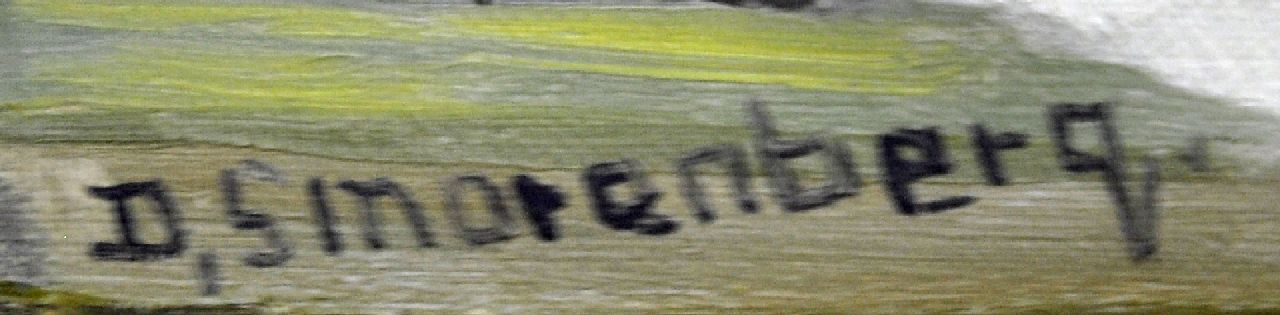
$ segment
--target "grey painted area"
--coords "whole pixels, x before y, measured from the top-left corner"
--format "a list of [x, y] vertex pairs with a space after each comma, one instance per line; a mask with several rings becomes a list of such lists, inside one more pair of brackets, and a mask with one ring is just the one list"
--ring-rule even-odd
[[11, 184], [7, 179], [0, 177], [0, 280], [42, 284], [45, 283], [43, 268], [45, 262], [47, 242], [39, 236], [40, 229], [31, 217], [30, 197]]
[[21, 80], [25, 80], [25, 58], [21, 50], [22, 46], [19, 42], [17, 23], [10, 12], [10, 1], [0, 0], [0, 104], [18, 99], [26, 95], [21, 91], [25, 85]]

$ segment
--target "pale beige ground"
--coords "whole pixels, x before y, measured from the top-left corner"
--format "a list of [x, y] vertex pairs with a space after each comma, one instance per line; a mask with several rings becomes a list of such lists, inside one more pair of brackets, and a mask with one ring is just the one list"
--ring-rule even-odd
[[[862, 195], [812, 213], [783, 215], [765, 196], [761, 180], [754, 183], [768, 206], [757, 216], [737, 213], [729, 202], [717, 202], [722, 219], [710, 225], [695, 224], [670, 175], [653, 176], [666, 193], [660, 212], [676, 215], [684, 224], [679, 233], [661, 238], [614, 232], [596, 223], [588, 211], [577, 174], [560, 172], [535, 174], [572, 194], [569, 207], [560, 214], [565, 239], [557, 243], [542, 243], [528, 236], [498, 246], [470, 247], [454, 236], [443, 215], [440, 182], [451, 175], [480, 170], [503, 183], [518, 170], [477, 167], [360, 163], [221, 147], [146, 148], [137, 146], [24, 144], [0, 146], [2, 167], [36, 194], [40, 218], [53, 243], [50, 271], [56, 287], [142, 304], [266, 302], [270, 310], [330, 313], [396, 313], [400, 311], [485, 314], [638, 313], [741, 313], [764, 309], [804, 309], [863, 313], [998, 312], [1065, 307], [1103, 312], [1189, 306], [1225, 309], [1279, 307], [1273, 295], [1280, 290], [1280, 214], [1273, 208], [1280, 200], [1280, 184], [1246, 179], [1168, 184], [1165, 191], [1161, 251], [1155, 261], [1135, 265], [1126, 258], [1109, 200], [1096, 176], [1075, 177], [1074, 181], [997, 188], [974, 185], [935, 185], [922, 188], [924, 196], [966, 193], [982, 197], [977, 205], [941, 215], [906, 217], [893, 213], [879, 185], [870, 185]], [[191, 250], [177, 259], [142, 263], [94, 262], [85, 255], [91, 242], [115, 239], [109, 204], [86, 198], [82, 186], [154, 178], [166, 178], [192, 234]], [[331, 185], [343, 178], [390, 176], [407, 186], [425, 206], [443, 245], [432, 249], [416, 249], [402, 216], [387, 202], [382, 203], [390, 248], [379, 253], [366, 249], [359, 237], [358, 216], [351, 197], [334, 188], [329, 193], [338, 211], [347, 251], [335, 258], [323, 254], [304, 192], [304, 178], [323, 175]], [[291, 176], [288, 188], [251, 183], [247, 204], [285, 219], [283, 226], [298, 255], [284, 267], [261, 269], [243, 266], [239, 256], [264, 244], [256, 233], [236, 232], [227, 224], [215, 183], [217, 171], [251, 157], [279, 165]], [[200, 298], [194, 276], [195, 252], [217, 251], [226, 281], [222, 296]], [[715, 200], [729, 200], [725, 180], [709, 180]], [[146, 214], [147, 240], [159, 240], [159, 224]]]

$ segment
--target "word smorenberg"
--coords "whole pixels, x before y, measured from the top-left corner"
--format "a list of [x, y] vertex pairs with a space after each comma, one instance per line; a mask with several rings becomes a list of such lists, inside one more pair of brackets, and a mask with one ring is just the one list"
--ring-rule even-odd
[[[1148, 158], [1146, 184], [1137, 203], [1126, 193], [1122, 152], [1107, 103], [1051, 105], [1048, 112], [1050, 128], [1061, 168], [1074, 173], [1101, 172], [1117, 207], [1117, 216], [1131, 256], [1137, 262], [1156, 253], [1155, 205], [1156, 175], [1154, 160]], [[753, 99], [746, 104], [756, 157], [763, 167], [770, 193], [786, 212], [802, 212], [820, 208], [859, 193], [862, 181], [847, 144], [819, 133], [796, 139], [781, 138], [762, 102]], [[97, 260], [136, 261], [170, 258], [181, 255], [187, 248], [186, 233], [182, 227], [179, 212], [160, 179], [87, 189], [93, 197], [114, 202], [120, 241], [93, 243], [88, 254]], [[952, 164], [936, 127], [918, 129], [898, 129], [878, 136], [878, 156], [886, 190], [898, 213], [905, 215], [931, 214], [961, 208], [978, 200], [971, 196], [956, 196], [917, 202], [910, 185], [922, 179], [951, 173]], [[679, 223], [667, 215], [654, 213], [653, 206], [664, 195], [647, 178], [643, 167], [628, 159], [594, 164], [586, 168], [581, 177], [596, 218], [607, 228], [647, 235], [665, 235], [678, 231]], [[454, 177], [444, 188], [447, 217], [462, 239], [473, 245], [485, 245], [517, 238], [516, 220], [504, 201], [499, 187], [483, 174]], [[247, 160], [238, 168], [222, 170], [219, 182], [231, 226], [236, 230], [261, 231], [269, 248], [245, 256], [244, 264], [260, 267], [280, 266], [292, 257], [292, 251], [270, 215], [241, 207], [241, 180], [284, 183], [283, 176], [274, 167], [255, 160]], [[758, 213], [759, 205], [750, 188], [751, 182], [746, 150], [735, 144], [715, 144], [693, 150], [675, 162], [683, 194], [698, 221], [707, 224], [716, 218], [695, 172], [703, 164], [719, 165], [727, 169], [739, 210], [746, 213]], [[430, 248], [438, 244], [421, 204], [391, 178], [378, 178], [370, 181], [342, 180], [335, 187], [358, 198], [363, 223], [361, 235], [369, 249], [381, 250], [388, 246], [381, 233], [382, 220], [374, 202], [383, 196], [397, 201], [413, 230], [418, 247]], [[555, 186], [544, 184], [528, 174], [515, 175], [509, 182], [536, 237], [546, 242], [561, 238], [554, 214], [565, 206], [565, 197]], [[999, 158], [999, 152], [1026, 147], [1028, 135], [1017, 133], [993, 133], [980, 124], [970, 127], [972, 143], [987, 184], [997, 186], [1009, 184]], [[338, 222], [328, 198], [328, 185], [323, 178], [311, 177], [306, 186], [323, 249], [332, 256], [344, 251], [342, 236], [333, 228]], [[167, 230], [166, 243], [145, 243], [135, 233], [133, 216], [127, 200], [139, 197], [153, 200]], [[804, 187], [788, 161], [815, 154], [825, 161], [825, 182], [819, 187]], [[487, 226], [475, 227], [463, 216], [463, 196], [470, 187], [482, 192], [492, 219]], [[1103, 153], [1090, 153], [1072, 146], [1073, 124], [1097, 123]], [[625, 198], [614, 197], [609, 188], [627, 184], [631, 193]], [[201, 256], [202, 267], [211, 263], [209, 257]], [[914, 150], [919, 154], [907, 155], [904, 150]]]

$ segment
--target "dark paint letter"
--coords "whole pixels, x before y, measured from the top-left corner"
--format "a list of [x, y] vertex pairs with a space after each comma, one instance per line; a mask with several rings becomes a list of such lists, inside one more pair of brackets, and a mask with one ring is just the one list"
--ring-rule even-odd
[[[1134, 206], [1126, 190], [1122, 148], [1118, 134], [1114, 128], [1110, 105], [1105, 103], [1084, 104], [1059, 104], [1050, 107], [1049, 116], [1052, 136], [1058, 151], [1058, 158], [1062, 168], [1072, 173], [1102, 172], [1108, 189], [1117, 208], [1117, 218], [1121, 225], [1121, 231], [1126, 240], [1131, 257], [1136, 261], [1141, 261], [1151, 256], [1157, 251], [1158, 241], [1155, 237], [1155, 210], [1156, 206], [1155, 191], [1158, 187], [1158, 170], [1154, 160], [1148, 160], [1144, 189], [1143, 204]], [[1072, 146], [1072, 125], [1078, 123], [1097, 123], [1100, 130], [1100, 137], [1105, 153], [1101, 155], [1091, 154]]]
[[[506, 241], [516, 237], [514, 221], [506, 206], [498, 187], [494, 185], [484, 175], [469, 175], [465, 176], [459, 176], [447, 182], [444, 188], [445, 196], [445, 207], [449, 212], [449, 217], [462, 238], [472, 245], [482, 245]], [[473, 185], [480, 189], [483, 194], [488, 208], [493, 217], [491, 226], [483, 228], [473, 228], [467, 224], [463, 208], [463, 199], [467, 185]]]
[[217, 262], [217, 255], [210, 251], [209, 252], [199, 253], [197, 261], [197, 274], [199, 282], [201, 285], [201, 294], [205, 296], [215, 296], [220, 294], [220, 277]]
[[[779, 133], [775, 128], [762, 101], [751, 99], [746, 105], [750, 121], [750, 126], [755, 132], [755, 146], [763, 167], [766, 172], [771, 190], [786, 211], [795, 212], [810, 210], [830, 204], [842, 198], [856, 195], [861, 182], [847, 145], [835, 138], [818, 135], [812, 135], [802, 139], [779, 139]], [[821, 153], [827, 158], [827, 183], [821, 186], [809, 189], [801, 187], [795, 171], [786, 164], [787, 160], [800, 158], [813, 153]]]
[[565, 196], [553, 186], [541, 184], [530, 175], [520, 174], [512, 178], [512, 184], [522, 205], [528, 219], [532, 223], [539, 238], [544, 241], [555, 241], [560, 237], [555, 219], [552, 215], [565, 206]]
[[[905, 215], [914, 215], [922, 213], [935, 213], [966, 206], [977, 199], [970, 196], [957, 196], [917, 204], [910, 188], [910, 183], [926, 177], [949, 174], [952, 167], [936, 127], [925, 129], [899, 129], [894, 132], [881, 135], [879, 139], [880, 159], [885, 178], [884, 183], [899, 213]], [[922, 161], [914, 161], [903, 158], [900, 148], [910, 148], [921, 151]]]
[[334, 227], [337, 223], [338, 218], [334, 216], [332, 208], [329, 204], [328, 198], [326, 192], [326, 184], [322, 178], [313, 178], [309, 180], [307, 187], [309, 196], [312, 202], [313, 210], [319, 230], [320, 236], [323, 239], [326, 253], [330, 255], [335, 255], [339, 253], [343, 250], [343, 245], [340, 234]]
[[745, 213], [758, 213], [758, 205], [750, 189], [751, 174], [746, 159], [746, 153], [739, 146], [728, 144], [722, 144], [697, 149], [687, 154], [676, 162], [676, 168], [681, 180], [681, 189], [685, 198], [692, 208], [697, 219], [704, 224], [713, 221], [716, 217], [715, 211], [708, 202], [701, 186], [698, 182], [695, 168], [698, 164], [713, 163], [722, 163], [728, 170], [731, 177], [738, 206]]
[[[121, 238], [120, 243], [98, 242], [93, 244], [90, 251], [90, 256], [98, 260], [127, 261], [136, 261], [175, 257], [181, 254], [186, 248], [186, 232], [181, 229], [179, 212], [168, 195], [162, 181], [158, 180], [124, 183], [119, 185], [104, 187], [89, 187], [89, 192], [94, 198], [113, 201]], [[129, 198], [144, 196], [154, 201], [158, 212], [163, 216], [168, 238], [167, 244], [150, 244], [139, 241], [136, 235], [133, 215], [127, 203]]]
[[[228, 214], [234, 228], [240, 230], [262, 230], [270, 250], [256, 252], [248, 254], [244, 259], [247, 265], [258, 267], [265, 267], [278, 266], [289, 260], [293, 254], [287, 242], [284, 238], [272, 217], [260, 211], [243, 209], [241, 205], [240, 177], [250, 174], [255, 170], [246, 168], [242, 169], [227, 169], [222, 171], [220, 179], [220, 185], [223, 192]], [[272, 176], [264, 177], [250, 177], [263, 181], [274, 182], [281, 185], [286, 183], [282, 175], [277, 172], [271, 172]], [[267, 169], [275, 170], [268, 165], [252, 160], [247, 160], [245, 164]]]
[[[583, 173], [583, 180], [592, 201], [592, 206], [600, 222], [614, 230], [633, 230], [641, 234], [652, 235], [663, 235], [673, 233], [680, 226], [668, 216], [650, 213], [651, 208], [662, 195], [647, 179], [637, 162], [630, 160], [624, 160], [594, 164]], [[629, 182], [635, 197], [631, 201], [623, 202], [615, 201], [608, 192], [609, 187], [622, 184]]]
[[363, 235], [369, 248], [377, 250], [387, 246], [381, 234], [381, 219], [374, 206], [374, 202], [378, 197], [389, 196], [398, 201], [413, 229], [418, 242], [419, 247], [432, 247], [436, 246], [433, 235], [428, 226], [427, 220], [423, 213], [421, 205], [412, 199], [412, 197], [397, 184], [389, 179], [385, 178], [378, 178], [372, 181], [360, 181], [348, 180], [342, 181], [338, 184], [339, 188], [346, 190], [357, 196], [361, 205], [362, 214], [365, 220]]
[[1023, 148], [1027, 146], [1027, 135], [1020, 133], [1003, 133], [994, 135], [990, 134], [982, 124], [975, 124], [970, 127], [972, 135], [972, 143], [975, 149], [976, 158], [980, 165], [984, 176], [988, 184], [994, 186], [1003, 186], [1008, 184], [1008, 180], [1005, 174], [1003, 166], [999, 159], [998, 151], [1005, 150]]

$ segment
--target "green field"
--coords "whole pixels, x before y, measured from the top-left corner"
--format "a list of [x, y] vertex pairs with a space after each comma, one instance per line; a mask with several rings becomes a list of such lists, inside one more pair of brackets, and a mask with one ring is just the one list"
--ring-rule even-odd
[[128, 1], [84, 6], [64, 1], [15, 1], [8, 10], [22, 35], [20, 44], [59, 53], [39, 53], [15, 62], [29, 75], [28, 96], [5, 104], [0, 134], [16, 142], [196, 143], [253, 147], [337, 158], [420, 163], [473, 163], [570, 170], [604, 159], [634, 157], [662, 166], [689, 149], [714, 142], [748, 140], [740, 104], [753, 95], [770, 103], [784, 131], [799, 133], [822, 131], [853, 140], [855, 149], [866, 153], [870, 137], [899, 126], [936, 125], [958, 135], [968, 123], [985, 122], [995, 128], [1044, 135], [1045, 106], [1056, 102], [1117, 102], [1121, 130], [1131, 147], [1173, 147], [1195, 133], [1228, 138], [1232, 144], [1259, 145], [1278, 129], [1273, 118], [1162, 86], [1137, 71], [1109, 65], [1033, 56], [1023, 52], [1008, 29], [984, 20], [982, 12], [931, 6], [910, 16], [817, 16], [724, 9], [597, 9], [574, 7], [419, 8], [372, 12], [306, 7], [261, 7]]
[[[94, 296], [57, 299], [25, 298], [6, 286], [0, 299], [74, 313], [83, 298], [95, 304], [156, 310], [156, 306], [245, 305], [267, 312], [298, 313], [725, 313], [1075, 313], [1080, 312], [1223, 313], [1276, 311], [1269, 294], [1280, 289], [1280, 252], [1275, 247], [1276, 167], [1269, 158], [1280, 123], [1275, 116], [1170, 87], [1133, 68], [1028, 52], [1010, 27], [995, 22], [985, 10], [914, 3], [909, 11], [816, 14], [704, 7], [497, 6], [230, 4], [223, 2], [14, 0], [0, 5], [0, 160], [1, 168], [35, 193], [40, 218], [52, 240], [53, 291]], [[753, 96], [768, 102], [780, 128], [791, 136], [820, 132], [848, 141], [869, 185], [863, 195], [810, 214], [783, 215], [775, 206], [754, 217], [729, 212], [730, 202], [719, 202], [724, 221], [698, 227], [676, 189], [673, 160], [692, 149], [715, 143], [750, 143], [742, 104]], [[1128, 156], [1160, 155], [1168, 184], [1161, 259], [1137, 266], [1128, 261], [1098, 176], [1070, 176], [1058, 169], [1047, 136], [1046, 107], [1054, 103], [1113, 101]], [[192, 280], [193, 254], [166, 262], [131, 264], [89, 262], [86, 245], [113, 234], [107, 206], [84, 196], [83, 186], [165, 177], [195, 232], [193, 250], [218, 250], [229, 282], [224, 296], [200, 299]], [[537, 173], [573, 195], [564, 216], [566, 241], [541, 245], [528, 236], [496, 247], [470, 248], [453, 238], [440, 209], [440, 181], [467, 172], [483, 172], [501, 181], [518, 172]], [[329, 179], [394, 176], [422, 200], [446, 244], [440, 249], [413, 250], [398, 214], [387, 215], [391, 251], [371, 252], [360, 247], [354, 206], [335, 190], [350, 252], [329, 258], [320, 251], [300, 184], [311, 175]], [[910, 219], [894, 215], [878, 185], [873, 137], [900, 126], [941, 126], [957, 166], [956, 173], [927, 181], [925, 195], [973, 194], [983, 198], [976, 206], [941, 215]], [[630, 157], [643, 162], [666, 193], [661, 209], [685, 222], [681, 232], [661, 239], [608, 231], [589, 215], [577, 173], [591, 163]], [[238, 255], [262, 241], [226, 225], [215, 186], [217, 170], [254, 157], [283, 167], [292, 177], [292, 187], [255, 186], [263, 195], [249, 199], [279, 215], [299, 254], [286, 268], [258, 269], [240, 265]], [[978, 123], [1032, 135], [1031, 148], [1005, 153], [1014, 187], [982, 187], [964, 128]], [[1193, 174], [1170, 154], [1197, 134], [1213, 138], [1213, 171]], [[800, 166], [811, 181], [819, 163], [806, 159]], [[728, 200], [724, 181], [713, 181], [713, 195]], [[757, 195], [772, 204], [761, 180], [756, 180]]]

